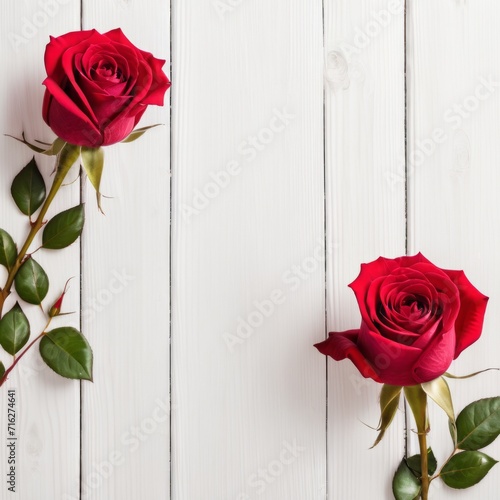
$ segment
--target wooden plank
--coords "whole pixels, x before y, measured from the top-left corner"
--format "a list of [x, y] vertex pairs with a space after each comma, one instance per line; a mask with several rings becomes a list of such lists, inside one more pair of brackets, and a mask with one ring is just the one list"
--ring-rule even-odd
[[[45, 498], [70, 499], [79, 497], [80, 386], [77, 382], [60, 378], [44, 365], [35, 346], [20, 362], [1, 391], [0, 433], [1, 437], [0, 470], [1, 475], [0, 498], [18, 499], [39, 498], [42, 491]], [[0, 63], [4, 69], [0, 85], [0, 148], [2, 160], [2, 170], [0, 178], [0, 201], [1, 227], [5, 229], [21, 244], [26, 237], [29, 226], [26, 217], [19, 212], [10, 195], [10, 186], [14, 177], [33, 155], [26, 147], [3, 135], [9, 133], [19, 137], [23, 129], [30, 140], [52, 141], [55, 136], [42, 120], [41, 109], [44, 88], [41, 83], [45, 77], [43, 54], [50, 35], [56, 36], [79, 28], [80, 15], [79, 2], [4, 2], [0, 7], [0, 29], [2, 44]], [[62, 292], [66, 279], [75, 275], [64, 304], [66, 311], [79, 311], [79, 245], [61, 251], [39, 251], [35, 257], [45, 269], [50, 279], [50, 289], [43, 306], [48, 309]], [[16, 389], [16, 431], [15, 464], [8, 463], [7, 432], [7, 389]], [[48, 218], [63, 210], [79, 203], [79, 187], [77, 183], [61, 190], [48, 213]], [[37, 307], [21, 304], [31, 321], [32, 339], [41, 332], [46, 320]], [[37, 161], [45, 179], [46, 185], [50, 185], [54, 159], [37, 157]], [[52, 326], [79, 326], [79, 313], [55, 319]], [[14, 492], [8, 490], [7, 475], [11, 465], [15, 466], [16, 483]], [[5, 312], [13, 305], [17, 297], [13, 293], [6, 304]], [[1, 358], [7, 366], [11, 364], [12, 358], [7, 355]], [[6, 275], [3, 268], [0, 272], [2, 284]], [[75, 170], [69, 177], [74, 178], [79, 174]]]
[[[493, 0], [480, 2], [433, 2], [429, 0], [408, 2], [408, 109], [409, 197], [409, 249], [413, 253], [419, 250], [437, 265], [451, 269], [463, 269], [474, 285], [491, 298], [482, 338], [462, 354], [452, 365], [450, 372], [460, 374], [469, 373], [486, 367], [499, 366], [498, 353], [499, 344], [496, 325], [500, 312], [495, 302], [500, 293], [498, 250], [500, 239], [498, 224], [498, 188], [500, 184], [500, 172], [497, 165], [500, 154], [500, 113], [500, 64], [498, 57], [500, 5]], [[465, 405], [481, 397], [498, 396], [498, 372], [493, 372], [470, 380], [450, 382], [456, 410], [460, 411]], [[498, 495], [498, 470], [493, 469], [481, 483], [470, 490], [458, 491], [439, 486], [441, 481], [432, 482], [431, 495], [440, 499], [493, 498]], [[451, 451], [446, 419], [442, 413], [431, 407], [431, 445], [441, 463]], [[500, 441], [485, 449], [492, 457], [500, 458]]]
[[322, 10], [320, 1], [287, 0], [242, 2], [180, 0], [174, 2], [173, 73], [173, 198], [172, 355], [174, 413], [172, 437], [173, 499], [246, 499], [325, 498], [325, 365], [312, 346], [324, 333], [323, 114], [322, 89]]
[[[170, 197], [169, 140], [169, 94], [164, 108], [150, 107], [140, 122], [142, 126], [158, 123], [166, 124], [147, 133], [137, 142], [109, 147], [106, 152], [103, 193], [113, 198], [104, 200], [105, 217], [98, 213], [91, 186], [86, 186], [88, 219], [83, 248], [83, 325], [95, 352], [95, 376], [93, 386], [84, 386], [83, 399], [82, 499], [144, 498], [169, 499], [169, 220]], [[125, 2], [110, 0], [84, 0], [83, 5], [83, 27], [104, 32], [119, 26], [134, 44], [160, 58], [169, 59], [169, 4], [163, 1]], [[164, 69], [169, 72], [168, 61]]]
[[[325, 0], [326, 150], [327, 244], [331, 251], [328, 259], [327, 280], [327, 305], [328, 331], [352, 329], [359, 326], [360, 314], [353, 293], [347, 286], [358, 275], [360, 263], [375, 260], [378, 256], [395, 257], [405, 253], [404, 89], [404, 23], [403, 2], [382, 0]], [[404, 422], [403, 413], [397, 416], [383, 441], [373, 450], [368, 449], [376, 438], [376, 433], [361, 423], [376, 426], [379, 418], [378, 397], [381, 386], [370, 380], [365, 380], [347, 360], [341, 363], [330, 361], [328, 372], [328, 498], [390, 498], [392, 476], [404, 452], [403, 432]]]

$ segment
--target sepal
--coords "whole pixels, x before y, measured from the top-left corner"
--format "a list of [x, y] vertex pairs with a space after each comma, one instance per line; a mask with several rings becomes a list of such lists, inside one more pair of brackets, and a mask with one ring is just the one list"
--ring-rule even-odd
[[371, 448], [375, 447], [382, 439], [387, 429], [390, 425], [397, 411], [400, 399], [402, 388], [401, 386], [395, 386], [387, 384], [383, 384], [380, 395], [380, 404], [381, 414], [379, 423], [377, 430], [379, 433], [376, 440]]
[[417, 425], [417, 432], [428, 432], [429, 426], [427, 415], [427, 394], [420, 385], [416, 385], [412, 386], [404, 386], [404, 393], [411, 409]]
[[420, 384], [422, 388], [426, 393], [447, 415], [449, 419], [449, 423], [450, 433], [455, 445], [456, 443], [456, 419], [451, 395], [449, 387], [446, 381], [442, 376], [432, 381]]
[[134, 141], [141, 137], [147, 130], [163, 125], [164, 124], [156, 124], [154, 125], [148, 126], [137, 129], [131, 132], [125, 139], [120, 142], [124, 143], [129, 143]]
[[494, 370], [499, 372], [500, 368], [488, 368], [486, 369], [474, 372], [473, 373], [461, 376], [454, 375], [448, 372], [444, 372], [443, 376], [452, 379], [466, 379], [471, 378], [480, 374], [484, 373], [488, 371], [492, 371]]
[[101, 147], [93, 148], [83, 146], [81, 149], [82, 164], [87, 176], [94, 187], [96, 191], [96, 196], [98, 208], [102, 213], [100, 187], [104, 165], [104, 152]]
[[6, 136], [10, 137], [20, 142], [28, 147], [33, 151], [42, 154], [50, 156], [54, 156], [58, 154], [62, 149], [66, 143], [65, 141], [57, 137], [52, 144], [48, 144], [36, 141], [43, 145], [50, 146], [47, 148], [43, 148], [30, 143], [26, 140], [24, 132], [21, 133], [21, 139], [11, 135], [6, 134]]

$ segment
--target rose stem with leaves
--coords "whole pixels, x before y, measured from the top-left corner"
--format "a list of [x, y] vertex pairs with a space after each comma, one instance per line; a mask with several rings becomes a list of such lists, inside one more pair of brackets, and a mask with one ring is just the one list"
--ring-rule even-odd
[[[44, 218], [50, 206], [61, 186], [67, 174], [77, 159], [80, 153], [80, 148], [76, 146], [66, 143], [58, 154], [55, 169], [55, 176], [50, 190], [41, 208], [37, 219], [31, 223], [31, 228], [25, 241], [14, 263], [10, 269], [8, 275], [5, 285], [0, 291], [0, 317], [1, 317], [5, 301], [9, 295], [17, 273], [24, 261], [30, 246], [37, 234], [44, 224]], [[22, 353], [18, 356], [10, 367], [9, 367], [0, 381], [0, 386], [4, 383], [8, 375], [12, 369], [26, 352], [45, 333], [46, 327], [42, 334], [29, 344]]]
[[51, 204], [71, 167], [79, 156], [80, 148], [67, 143], [58, 154], [54, 180], [46, 199], [41, 208], [36, 221], [31, 224], [31, 228], [23, 246], [19, 252], [15, 262], [10, 270], [4, 287], [0, 293], [0, 316], [2, 311], [5, 300], [10, 294], [10, 290], [14, 281], [15, 277], [25, 258], [29, 248], [39, 230], [44, 226], [44, 218]]
[[7, 379], [10, 372], [14, 369], [17, 364], [32, 346], [38, 342], [45, 334], [51, 322], [52, 318], [50, 316], [42, 332], [31, 342], [24, 349], [19, 356], [15, 356], [13, 362], [9, 368], [8, 368], [0, 379], [0, 388], [4, 384]]

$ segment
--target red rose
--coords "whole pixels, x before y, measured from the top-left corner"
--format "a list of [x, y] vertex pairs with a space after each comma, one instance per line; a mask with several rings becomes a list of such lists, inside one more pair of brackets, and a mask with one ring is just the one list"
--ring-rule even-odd
[[359, 330], [330, 333], [328, 339], [316, 345], [319, 351], [337, 360], [348, 358], [354, 363], [364, 377], [369, 377], [378, 382], [401, 386], [415, 385], [430, 381], [442, 375], [457, 356], [480, 337], [488, 298], [481, 293], [471, 284], [462, 271], [444, 270], [437, 267], [420, 254], [414, 256], [391, 259], [380, 257], [375, 261], [361, 266], [360, 274], [350, 286], [354, 291], [360, 309], [362, 320]]
[[161, 68], [166, 61], [154, 58], [150, 53], [137, 49], [124, 35], [120, 29], [116, 29], [102, 35], [95, 30], [71, 32], [56, 38], [52, 37], [45, 51], [45, 62], [47, 77], [43, 83], [46, 87], [43, 105], [43, 118], [58, 137], [71, 144], [92, 147], [113, 144], [126, 138], [133, 129], [149, 105], [163, 105], [164, 94], [171, 84]]

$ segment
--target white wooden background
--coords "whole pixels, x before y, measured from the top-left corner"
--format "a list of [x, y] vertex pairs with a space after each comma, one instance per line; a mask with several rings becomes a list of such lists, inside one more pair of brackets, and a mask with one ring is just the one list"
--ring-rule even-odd
[[[0, 396], [0, 498], [18, 500], [300, 500], [389, 499], [391, 477], [404, 452], [405, 432], [411, 454], [417, 447], [402, 410], [381, 445], [369, 451], [376, 433], [362, 423], [377, 424], [379, 386], [362, 378], [351, 364], [327, 362], [311, 345], [323, 339], [328, 330], [358, 327], [359, 314], [348, 284], [357, 276], [361, 262], [420, 251], [441, 267], [464, 269], [474, 285], [491, 297], [482, 339], [453, 363], [453, 371], [460, 374], [500, 364], [497, 324], [500, 319], [500, 236], [497, 194], [500, 188], [500, 4], [495, 0], [397, 0], [4, 0], [0, 6], [0, 132], [50, 140], [53, 136], [41, 119], [43, 52], [49, 36], [83, 28], [104, 31], [120, 26], [136, 45], [170, 61], [165, 65], [173, 84], [165, 108], [149, 109], [142, 124], [165, 123], [135, 143], [107, 148], [104, 185], [106, 217], [97, 212], [91, 187], [77, 182], [65, 188], [50, 213], [87, 200], [87, 220], [81, 244], [41, 258], [52, 280], [47, 304], [58, 296], [67, 278], [75, 274], [65, 306], [80, 313], [64, 319], [85, 332], [96, 354], [94, 384], [59, 379], [40, 361], [36, 350], [22, 361]], [[0, 136], [0, 224], [19, 241], [26, 231], [9, 195], [10, 181], [32, 155], [21, 144]], [[17, 388], [19, 432], [17, 493], [6, 491], [6, 387]], [[500, 394], [500, 376], [493, 371], [479, 378], [451, 383], [457, 410], [476, 398]], [[433, 485], [433, 499], [498, 498], [498, 470], [494, 469], [479, 486], [459, 493]], [[444, 415], [431, 408], [431, 444], [440, 460], [450, 451]], [[51, 160], [38, 159], [48, 181]], [[487, 450], [500, 459], [499, 442]]]

